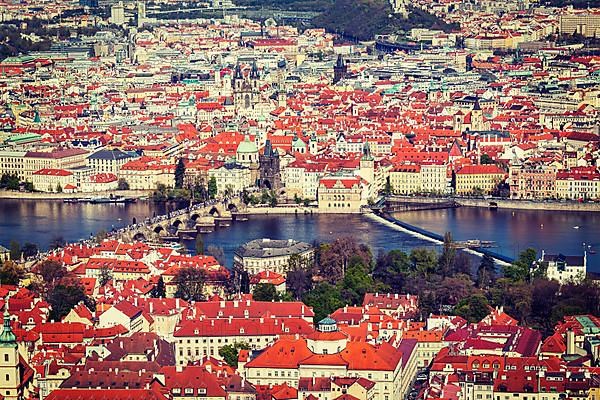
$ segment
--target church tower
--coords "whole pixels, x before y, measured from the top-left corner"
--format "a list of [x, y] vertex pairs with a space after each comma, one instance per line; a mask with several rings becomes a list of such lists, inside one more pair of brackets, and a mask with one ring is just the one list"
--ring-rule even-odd
[[339, 54], [336, 63], [334, 66], [334, 75], [333, 84], [337, 84], [340, 80], [344, 79], [347, 73], [347, 66], [342, 57], [341, 54]]
[[260, 96], [260, 89], [259, 84], [260, 76], [256, 62], [254, 61], [250, 72], [246, 77], [242, 72], [240, 65], [237, 63], [234, 74], [234, 98], [235, 108], [238, 113], [244, 116], [247, 116], [252, 114], [255, 105], [259, 102]]
[[267, 139], [263, 153], [259, 156], [260, 172], [260, 179], [259, 186], [262, 188], [272, 189], [278, 192], [282, 185], [281, 182], [280, 159], [278, 151], [273, 149], [272, 146], [271, 141]]
[[310, 137], [309, 142], [309, 153], [312, 155], [316, 155], [318, 152], [318, 143], [315, 132], [313, 132]]
[[0, 393], [4, 399], [11, 400], [16, 400], [20, 398], [20, 386], [19, 355], [18, 346], [15, 335], [12, 330], [10, 323], [8, 308], [8, 298], [5, 303], [4, 319], [3, 324], [3, 330], [0, 334]]
[[377, 193], [377, 189], [375, 187], [375, 174], [374, 159], [371, 154], [370, 150], [370, 146], [367, 140], [363, 147], [363, 154], [360, 160], [360, 165], [359, 173], [360, 177], [364, 179], [368, 183], [369, 187], [369, 198], [373, 198], [373, 195]]
[[479, 98], [476, 98], [473, 108], [471, 112], [471, 131], [480, 131], [485, 130], [483, 114], [479, 101]]

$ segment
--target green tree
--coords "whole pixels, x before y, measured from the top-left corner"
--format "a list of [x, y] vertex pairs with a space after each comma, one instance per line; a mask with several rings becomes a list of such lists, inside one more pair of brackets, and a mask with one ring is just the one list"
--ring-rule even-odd
[[32, 182], [30, 181], [25, 181], [23, 184], [23, 190], [24, 190], [28, 192], [32, 192], [34, 191], [34, 187]]
[[391, 195], [393, 192], [393, 187], [392, 187], [390, 178], [389, 176], [386, 178], [386, 182], [384, 191], [386, 195]]
[[482, 288], [490, 287], [488, 286], [494, 281], [495, 277], [496, 269], [495, 262], [493, 258], [486, 253], [482, 258], [477, 273], [477, 287]]
[[303, 302], [307, 305], [312, 307], [315, 314], [314, 321], [317, 322], [326, 317], [337, 309], [344, 306], [344, 303], [340, 291], [337, 287], [325, 282], [318, 283], [314, 289], [303, 296]]
[[405, 280], [410, 271], [411, 265], [409, 257], [406, 253], [400, 250], [392, 250], [387, 253], [383, 253], [378, 256], [373, 273], [373, 276], [376, 281], [389, 286], [392, 292], [397, 293], [401, 291]]
[[485, 296], [481, 294], [474, 294], [460, 301], [457, 305], [454, 311], [456, 314], [464, 318], [469, 322], [474, 323], [481, 321], [483, 318], [489, 314], [489, 309], [488, 302]]
[[369, 272], [368, 267], [363, 264], [363, 259], [358, 256], [354, 256], [349, 260], [348, 267], [341, 282], [338, 285], [345, 304], [356, 305], [362, 304], [365, 293], [375, 288], [375, 283]]
[[66, 244], [66, 243], [65, 239], [61, 236], [55, 236], [51, 241], [49, 245], [50, 249], [54, 250], [57, 249], [64, 247]]
[[277, 203], [278, 203], [277, 198], [275, 191], [271, 190], [268, 203], [270, 207], [276, 207]]
[[206, 279], [206, 272], [202, 269], [191, 267], [186, 267], [178, 270], [174, 279], [177, 289], [175, 295], [175, 297], [188, 301], [200, 301], [204, 300], [204, 287]]
[[120, 178], [118, 181], [117, 191], [118, 190], [128, 190], [130, 189], [130, 185], [129, 184], [124, 178]]
[[38, 254], [39, 252], [38, 246], [34, 243], [26, 242], [23, 246], [21, 250], [25, 258], [33, 257], [34, 256]]
[[213, 257], [218, 261], [220, 265], [224, 266], [226, 265], [226, 261], [224, 251], [222, 247], [215, 246], [213, 245], [209, 245], [206, 250], [205, 254]]
[[58, 285], [50, 292], [47, 300], [51, 307], [50, 316], [51, 320], [59, 321], [70, 312], [71, 309], [80, 302], [87, 300], [83, 287], [77, 284], [61, 284]]
[[444, 240], [443, 245], [442, 252], [438, 260], [438, 264], [440, 273], [444, 276], [448, 276], [454, 272], [454, 265], [456, 257], [456, 247], [455, 247], [451, 232], [446, 232], [444, 235]]
[[4, 261], [0, 269], [0, 284], [7, 285], [18, 285], [25, 276], [25, 272], [23, 268], [14, 262], [9, 260], [10, 261]]
[[530, 274], [530, 270], [533, 264], [537, 258], [537, 254], [535, 249], [529, 248], [520, 253], [519, 258], [514, 262], [510, 265], [503, 267], [503, 272], [505, 277], [513, 281], [528, 281]]
[[151, 296], [155, 298], [165, 298], [166, 296], [166, 290], [164, 281], [162, 275], [158, 278], [157, 284], [154, 287], [151, 292]]
[[96, 243], [99, 244], [103, 242], [108, 236], [108, 234], [106, 230], [102, 229], [96, 233], [95, 238], [94, 238]]
[[253, 292], [253, 299], [259, 301], [275, 301], [279, 299], [279, 297], [275, 287], [273, 284], [266, 284], [260, 283], [255, 286]]
[[11, 240], [9, 245], [10, 253], [10, 259], [13, 260], [19, 260], [21, 257], [21, 248], [20, 244], [16, 241], [15, 240]]
[[176, 166], [175, 173], [175, 188], [179, 189], [183, 188], [185, 172], [185, 165], [183, 159], [184, 158], [179, 158], [179, 159]]
[[432, 274], [435, 273], [437, 264], [437, 253], [433, 250], [428, 249], [424, 248], [416, 248], [411, 251], [410, 256], [411, 265], [413, 273], [425, 277], [427, 277]]
[[197, 255], [203, 255], [204, 253], [204, 243], [203, 236], [200, 234], [199, 233], [196, 237], [195, 244], [195, 251]]
[[210, 178], [208, 182], [208, 195], [210, 199], [214, 199], [216, 196], [218, 192], [217, 181], [216, 183], [216, 179], [214, 176]]
[[237, 342], [233, 344], [229, 344], [224, 346], [219, 349], [219, 354], [228, 365], [234, 368], [237, 368], [238, 364], [239, 350], [250, 350], [250, 346], [244, 342]]
[[491, 157], [487, 154], [482, 154], [480, 157], [480, 164], [493, 164], [494, 162]]
[[100, 269], [99, 282], [100, 286], [104, 287], [112, 278], [112, 274], [109, 268], [104, 266]]

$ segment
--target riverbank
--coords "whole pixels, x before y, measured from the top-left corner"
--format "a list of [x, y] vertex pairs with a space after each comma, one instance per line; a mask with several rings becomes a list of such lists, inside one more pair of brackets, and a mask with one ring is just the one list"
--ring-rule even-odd
[[522, 200], [500, 199], [492, 198], [488, 199], [459, 197], [431, 197], [409, 196], [392, 196], [392, 198], [415, 203], [434, 204], [453, 200], [461, 206], [470, 207], [490, 208], [490, 203], [496, 203], [497, 208], [506, 209], [535, 210], [549, 211], [582, 212], [600, 212], [600, 203], [586, 202], [581, 203], [573, 201], [565, 202], [550, 201], [546, 202], [542, 201]]
[[310, 207], [290, 205], [290, 206], [263, 207], [256, 207], [248, 206], [244, 211], [251, 215], [272, 215], [307, 214], [322, 214], [322, 211], [315, 207]]
[[[439, 246], [443, 245], [443, 236], [406, 223], [387, 215], [380, 215], [376, 213], [368, 213], [367, 217], [391, 228], [398, 230], [422, 240], [429, 241]], [[492, 252], [486, 249], [474, 249], [466, 248], [459, 250], [478, 257], [482, 257], [486, 254], [492, 256], [497, 264], [502, 266], [506, 265], [510, 265], [511, 258]]]
[[481, 207], [490, 208], [490, 202], [495, 202], [498, 208], [509, 209], [532, 210], [557, 211], [572, 212], [600, 212], [600, 203], [556, 202], [548, 202], [523, 200], [491, 199], [478, 199], [456, 198], [456, 202], [462, 206], [475, 207]]
[[24, 192], [5, 190], [0, 190], [0, 199], [40, 200], [60, 200], [76, 198], [84, 198], [100, 196], [107, 197], [111, 195], [116, 196], [123, 196], [129, 198], [139, 198], [151, 196], [152, 191], [126, 190], [113, 191], [97, 193], [56, 193], [34, 192]]

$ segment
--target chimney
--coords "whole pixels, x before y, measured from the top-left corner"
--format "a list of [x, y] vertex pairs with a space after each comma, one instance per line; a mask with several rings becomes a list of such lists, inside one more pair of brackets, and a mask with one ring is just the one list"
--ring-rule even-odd
[[150, 301], [149, 304], [149, 313], [152, 314], [153, 312], [153, 301]]
[[181, 299], [177, 298], [175, 300], [175, 305], [176, 309], [179, 309], [180, 307], [180, 300]]

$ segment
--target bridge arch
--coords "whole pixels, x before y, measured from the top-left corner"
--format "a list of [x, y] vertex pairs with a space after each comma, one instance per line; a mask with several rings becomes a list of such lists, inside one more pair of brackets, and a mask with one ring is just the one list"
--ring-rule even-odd
[[234, 203], [230, 203], [227, 207], [227, 209], [231, 212], [237, 212], [239, 211], [237, 205]]
[[185, 226], [185, 222], [179, 219], [177, 219], [173, 221], [171, 225], [175, 228], [178, 229], [182, 226]]
[[214, 217], [215, 216], [221, 216], [221, 213], [219, 209], [215, 206], [214, 206], [209, 210], [209, 214]]
[[147, 240], [147, 239], [143, 232], [138, 232], [132, 237], [133, 241], [135, 241], [142, 242]]
[[165, 234], [167, 233], [167, 229], [166, 229], [162, 226], [161, 225], [157, 225], [153, 230], [153, 232], [160, 235], [161, 233]]

